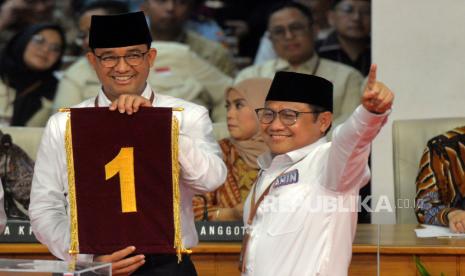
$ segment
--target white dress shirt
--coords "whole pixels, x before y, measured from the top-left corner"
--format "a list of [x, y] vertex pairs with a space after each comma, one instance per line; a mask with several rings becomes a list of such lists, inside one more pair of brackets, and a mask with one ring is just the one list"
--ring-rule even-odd
[[[347, 274], [351, 258], [353, 240], [357, 222], [357, 209], [349, 209], [357, 207], [355, 200], [359, 190], [369, 180], [370, 174], [367, 164], [370, 148], [370, 144], [387, 118], [387, 114], [374, 115], [360, 105], [346, 122], [333, 132], [332, 142], [327, 142], [326, 138], [322, 138], [312, 144], [273, 158], [269, 153], [260, 156], [258, 161], [261, 168], [261, 174], [257, 184], [255, 201], [259, 198], [269, 184], [273, 183], [269, 193], [258, 209], [252, 225], [248, 225], [247, 221], [250, 210], [251, 192], [244, 207], [244, 223], [251, 233], [245, 257], [247, 271], [242, 275], [253, 276], [293, 275], [297, 276], [316, 275], [335, 276]], [[342, 209], [336, 209], [331, 203], [341, 204]]]
[[[67, 117], [67, 113], [57, 113], [51, 117], [45, 129], [37, 156], [33, 178], [29, 211], [32, 228], [37, 239], [48, 247], [52, 254], [61, 259], [69, 260], [70, 228], [67, 167], [65, 147], [65, 132]], [[184, 111], [174, 113], [180, 123], [179, 150], [179, 160], [181, 167], [180, 181], [182, 238], [184, 247], [189, 248], [195, 246], [198, 242], [198, 238], [195, 228], [192, 201], [194, 194], [213, 191], [224, 182], [226, 175], [226, 168], [221, 158], [221, 152], [212, 132], [212, 125], [207, 111], [204, 107], [179, 99], [169, 96], [156, 94], [152, 106], [159, 107], [183, 107]], [[101, 90], [98, 95], [98, 106], [102, 107], [110, 105], [110, 101]], [[75, 107], [94, 107], [95, 97], [83, 102]], [[147, 84], [142, 96], [149, 99], [153, 91]], [[92, 255], [80, 255], [78, 259], [87, 260], [92, 260]]]

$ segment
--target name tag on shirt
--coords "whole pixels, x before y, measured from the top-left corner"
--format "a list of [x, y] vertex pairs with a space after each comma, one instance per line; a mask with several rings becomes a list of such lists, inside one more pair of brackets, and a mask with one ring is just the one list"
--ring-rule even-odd
[[295, 169], [282, 175], [277, 178], [273, 183], [273, 187], [275, 188], [291, 184], [297, 183], [299, 179], [299, 174], [297, 169]]

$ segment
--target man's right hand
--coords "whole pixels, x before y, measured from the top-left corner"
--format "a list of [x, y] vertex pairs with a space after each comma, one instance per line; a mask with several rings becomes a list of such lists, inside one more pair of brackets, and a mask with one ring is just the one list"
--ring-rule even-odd
[[131, 254], [135, 251], [135, 246], [129, 246], [121, 250], [114, 252], [109, 255], [101, 255], [95, 258], [95, 262], [108, 262], [112, 263], [112, 275], [129, 275], [135, 271], [141, 266], [145, 263], [145, 256], [141, 254], [127, 258], [126, 257]]
[[463, 210], [456, 210], [449, 212], [448, 216], [449, 224], [449, 228], [452, 232], [457, 233], [465, 233], [465, 211]]
[[110, 110], [113, 111], [117, 110], [121, 113], [126, 113], [130, 115], [138, 111], [140, 107], [151, 107], [152, 105], [150, 101], [150, 100], [138, 95], [127, 94], [123, 94], [118, 97], [118, 99], [114, 100], [109, 107]]

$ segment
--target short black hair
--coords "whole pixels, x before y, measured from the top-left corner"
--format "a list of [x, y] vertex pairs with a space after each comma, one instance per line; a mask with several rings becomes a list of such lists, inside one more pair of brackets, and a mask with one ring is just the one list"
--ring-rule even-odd
[[129, 7], [127, 2], [120, 1], [116, 0], [96, 0], [94, 1], [90, 1], [79, 10], [78, 16], [82, 16], [85, 12], [92, 10], [101, 9], [105, 10], [108, 14], [108, 15], [119, 14], [128, 13], [129, 11]]
[[313, 24], [314, 20], [313, 21], [313, 16], [311, 10], [306, 6], [300, 3], [292, 1], [282, 1], [284, 2], [275, 3], [277, 4], [273, 5], [269, 11], [268, 16], [267, 24], [269, 24], [269, 21], [272, 15], [278, 11], [288, 8], [294, 8], [300, 11], [308, 20], [311, 26]]

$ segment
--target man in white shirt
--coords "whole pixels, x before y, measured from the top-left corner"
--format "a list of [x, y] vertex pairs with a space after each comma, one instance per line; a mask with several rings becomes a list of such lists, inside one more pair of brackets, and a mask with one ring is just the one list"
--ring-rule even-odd
[[246, 201], [244, 208], [244, 223], [248, 233], [244, 239], [242, 257], [242, 275], [268, 276], [279, 275], [326, 275], [330, 276], [347, 275], [351, 257], [352, 243], [357, 223], [357, 215], [355, 202], [359, 189], [369, 181], [370, 174], [367, 162], [370, 151], [370, 144], [386, 120], [393, 101], [393, 93], [384, 85], [376, 81], [376, 66], [373, 65], [359, 106], [343, 125], [334, 130], [332, 142], [328, 142], [325, 136], [332, 123], [332, 84], [325, 79], [315, 76], [289, 72], [277, 72], [265, 102], [265, 107], [257, 110], [263, 137], [272, 152], [259, 156], [260, 175]]
[[[89, 62], [95, 70], [102, 86], [97, 96], [83, 102], [75, 107], [86, 107], [109, 106], [109, 109], [130, 115], [135, 112], [142, 106], [167, 107], [183, 107], [184, 111], [175, 113], [180, 125], [179, 148], [179, 160], [181, 167], [180, 181], [182, 242], [185, 248], [194, 247], [198, 242], [192, 207], [192, 198], [194, 194], [214, 190], [225, 181], [226, 168], [220, 157], [220, 150], [212, 134], [212, 126], [206, 108], [180, 99], [155, 93], [146, 82], [150, 69], [154, 62], [157, 53], [154, 48], [150, 48], [151, 38], [145, 18], [142, 12], [108, 16], [93, 16], [90, 30], [89, 45], [92, 50], [87, 55]], [[46, 127], [38, 153], [33, 180], [29, 212], [34, 233], [41, 242], [47, 245], [50, 251], [59, 258], [69, 260], [70, 232], [67, 168], [64, 138], [67, 117], [66, 113], [57, 113], [51, 117]], [[183, 256], [182, 262], [178, 263], [175, 255], [160, 254], [146, 255], [132, 255], [136, 250], [134, 246], [129, 245], [125, 248], [102, 256], [79, 255], [77, 259], [112, 262], [113, 275], [125, 275], [133, 273], [140, 275], [197, 275], [189, 256]]]

